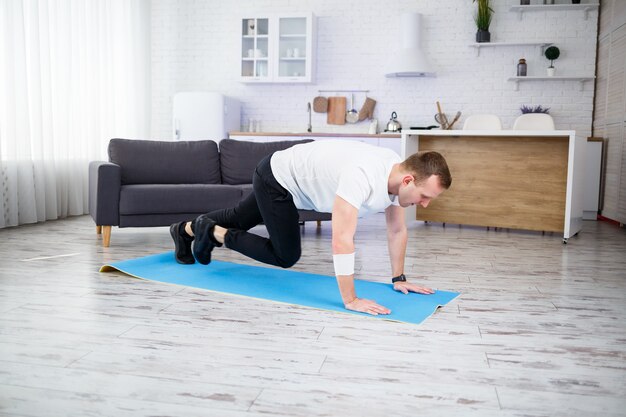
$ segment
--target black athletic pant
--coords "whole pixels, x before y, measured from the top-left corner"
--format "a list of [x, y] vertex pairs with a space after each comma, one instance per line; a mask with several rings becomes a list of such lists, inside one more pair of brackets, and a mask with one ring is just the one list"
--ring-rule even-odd
[[[218, 210], [208, 213], [208, 217], [214, 220], [218, 225], [228, 229], [225, 238], [225, 246], [263, 263], [279, 266], [286, 268], [293, 266], [299, 259], [301, 254], [301, 242], [299, 222], [299, 214], [290, 193], [278, 183], [272, 172], [270, 163], [271, 155], [266, 157], [258, 164], [253, 177], [253, 192], [247, 197], [240, 201], [236, 207]], [[260, 223], [264, 223], [269, 233], [269, 239], [248, 232], [248, 230]]]

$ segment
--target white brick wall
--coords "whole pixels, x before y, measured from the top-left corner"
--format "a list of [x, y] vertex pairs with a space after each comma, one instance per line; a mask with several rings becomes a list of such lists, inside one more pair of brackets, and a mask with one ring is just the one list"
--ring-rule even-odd
[[[575, 129], [579, 135], [590, 136], [593, 104], [593, 82], [586, 82], [584, 91], [579, 91], [577, 81], [521, 82], [517, 92], [506, 78], [515, 75], [518, 58], [527, 58], [528, 75], [543, 75], [549, 63], [536, 47], [482, 48], [479, 57], [469, 45], [475, 38], [475, 26], [472, 18], [476, 5], [469, 0], [401, 0], [393, 1], [367, 0], [325, 0], [307, 1], [285, 0], [239, 0], [232, 2], [213, 0], [151, 0], [152, 101], [151, 122], [152, 139], [169, 139], [171, 135], [171, 106], [173, 94], [180, 91], [218, 91], [239, 98], [242, 103], [242, 127], [249, 118], [261, 119], [263, 131], [305, 131], [307, 122], [306, 103], [318, 95], [317, 89], [368, 89], [377, 103], [375, 114], [383, 128], [392, 111], [396, 111], [403, 126], [434, 124], [435, 101], [439, 100], [449, 116], [461, 109], [460, 129], [465, 116], [478, 113], [493, 113], [501, 117], [504, 128], [511, 128], [522, 104], [540, 104], [550, 107], [558, 129]], [[313, 84], [243, 84], [238, 81], [238, 17], [266, 13], [295, 13], [310, 10], [317, 16], [317, 78]], [[561, 49], [561, 56], [555, 63], [558, 75], [594, 75], [595, 57], [598, 11], [591, 11], [586, 21], [583, 11], [525, 13], [522, 21], [509, 7], [515, 0], [494, 0], [495, 15], [491, 26], [492, 42], [552, 41]], [[404, 11], [416, 11], [423, 14], [425, 50], [437, 72], [437, 78], [385, 78], [383, 70], [387, 55], [398, 42], [399, 16]], [[367, 122], [337, 127], [325, 125], [326, 115], [313, 113], [314, 131], [367, 131]], [[364, 95], [356, 95], [357, 110], [364, 99]]]

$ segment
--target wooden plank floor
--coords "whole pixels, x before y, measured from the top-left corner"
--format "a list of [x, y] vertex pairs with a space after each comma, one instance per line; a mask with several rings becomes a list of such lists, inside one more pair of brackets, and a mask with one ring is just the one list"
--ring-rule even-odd
[[[118, 273], [98, 273], [103, 263], [167, 251], [172, 248], [167, 228], [113, 229], [111, 247], [103, 248], [89, 216], [0, 230], [0, 415], [5, 416], [399, 416], [626, 416], [626, 231], [604, 222], [585, 222], [583, 231], [564, 246], [559, 235], [418, 223], [411, 227], [407, 276], [432, 287], [463, 292], [462, 296], [419, 326], [281, 304], [138, 280]], [[390, 275], [382, 214], [361, 220], [357, 238], [357, 266], [361, 278], [386, 281]], [[303, 258], [293, 269], [332, 275], [329, 223], [318, 229], [310, 222], [303, 230]], [[219, 248], [213, 253], [216, 259], [255, 264], [235, 253]]]

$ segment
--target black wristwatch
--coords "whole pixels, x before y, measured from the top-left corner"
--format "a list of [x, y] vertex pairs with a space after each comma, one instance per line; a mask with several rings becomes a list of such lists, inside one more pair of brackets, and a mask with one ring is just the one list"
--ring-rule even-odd
[[406, 278], [404, 274], [400, 274], [399, 276], [395, 277], [392, 278], [392, 283], [401, 282], [406, 282]]

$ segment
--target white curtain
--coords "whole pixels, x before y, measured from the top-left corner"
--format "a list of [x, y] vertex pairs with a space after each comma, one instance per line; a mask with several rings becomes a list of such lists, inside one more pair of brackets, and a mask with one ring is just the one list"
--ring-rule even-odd
[[146, 138], [149, 131], [149, 33], [150, 29], [149, 0], [0, 0], [0, 228], [83, 214], [88, 212], [88, 164], [90, 160], [106, 159], [106, 145], [112, 137]]

